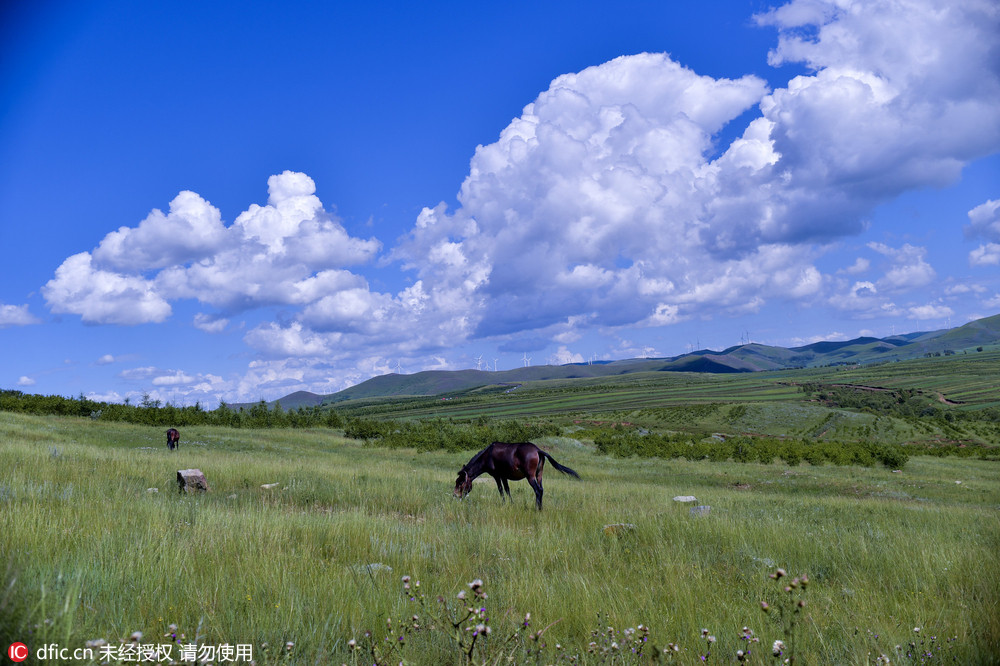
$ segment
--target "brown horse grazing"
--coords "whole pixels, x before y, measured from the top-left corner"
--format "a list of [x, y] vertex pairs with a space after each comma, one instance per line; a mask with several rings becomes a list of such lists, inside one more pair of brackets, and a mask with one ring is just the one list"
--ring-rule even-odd
[[493, 475], [502, 499], [506, 492], [507, 499], [511, 499], [508, 480], [518, 480], [526, 478], [535, 492], [537, 509], [541, 511], [543, 494], [542, 477], [543, 468], [546, 458], [558, 470], [579, 479], [579, 475], [573, 470], [560, 464], [549, 454], [532, 443], [510, 443], [494, 442], [477, 454], [459, 471], [453, 495], [462, 499], [470, 492], [473, 480], [484, 473]]
[[169, 428], [167, 432], [167, 444], [169, 450], [174, 450], [175, 448], [179, 448], [179, 431], [173, 428]]

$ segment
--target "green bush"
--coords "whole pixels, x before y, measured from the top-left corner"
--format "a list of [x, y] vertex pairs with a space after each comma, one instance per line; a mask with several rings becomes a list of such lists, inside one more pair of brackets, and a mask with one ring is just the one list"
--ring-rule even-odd
[[[756, 438], [740, 436], [722, 440], [714, 438], [697, 442], [686, 441], [686, 435], [641, 435], [633, 430], [616, 429], [599, 433], [594, 439], [598, 454], [626, 457], [636, 456], [643, 457], [674, 458], [682, 457], [692, 460], [708, 459], [714, 462], [732, 461], [737, 462], [770, 464], [777, 458], [790, 466], [798, 466], [803, 460], [812, 465], [824, 464], [873, 466], [878, 463], [893, 469], [901, 469], [909, 459], [908, 449], [898, 445], [875, 443], [815, 441], [799, 439]], [[944, 446], [927, 452], [936, 455], [949, 455]]]

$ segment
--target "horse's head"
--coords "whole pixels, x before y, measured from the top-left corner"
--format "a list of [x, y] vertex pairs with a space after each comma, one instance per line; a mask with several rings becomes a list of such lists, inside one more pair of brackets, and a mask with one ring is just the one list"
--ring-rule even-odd
[[459, 471], [455, 486], [453, 493], [455, 497], [463, 498], [470, 492], [472, 485], [472, 477], [464, 467], [463, 469]]

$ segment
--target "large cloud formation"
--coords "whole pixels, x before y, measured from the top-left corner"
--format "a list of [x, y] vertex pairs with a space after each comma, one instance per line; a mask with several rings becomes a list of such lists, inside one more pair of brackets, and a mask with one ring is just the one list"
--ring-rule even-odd
[[[343, 267], [370, 261], [382, 246], [377, 240], [352, 238], [315, 196], [315, 182], [304, 174], [287, 171], [268, 179], [269, 200], [266, 206], [253, 205], [227, 227], [222, 221], [219, 211], [196, 193], [183, 191], [170, 203], [168, 214], [156, 209], [135, 228], [123, 227], [107, 235], [93, 252], [82, 252], [67, 259], [57, 270], [54, 278], [43, 287], [43, 293], [53, 311], [73, 313], [90, 323], [132, 324], [161, 322], [171, 315], [170, 301], [193, 298], [226, 314], [269, 305], [304, 305], [345, 284], [359, 285], [365, 281]], [[212, 315], [202, 315], [198, 324], [211, 328]]]
[[[757, 19], [779, 30], [779, 45], [770, 55], [770, 64], [804, 62], [814, 73], [793, 78], [785, 88], [767, 91], [759, 79], [717, 80], [695, 74], [661, 54], [628, 56], [558, 79], [503, 131], [497, 143], [478, 148], [459, 195], [460, 209], [427, 208], [395, 254], [429, 282], [455, 286], [472, 281], [489, 300], [476, 331], [480, 336], [550, 326], [576, 314], [606, 325], [668, 323], [699, 313], [757, 307], [767, 299], [809, 299], [820, 294], [825, 279], [811, 262], [824, 243], [862, 231], [871, 209], [909, 189], [953, 182], [967, 162], [1000, 146], [1000, 83], [994, 54], [999, 9], [993, 3], [972, 1], [942, 5], [919, 2], [818, 2], [792, 2]], [[739, 138], [715, 156], [713, 140], [721, 128], [755, 105], [761, 111]], [[897, 271], [887, 282], [907, 277]]]

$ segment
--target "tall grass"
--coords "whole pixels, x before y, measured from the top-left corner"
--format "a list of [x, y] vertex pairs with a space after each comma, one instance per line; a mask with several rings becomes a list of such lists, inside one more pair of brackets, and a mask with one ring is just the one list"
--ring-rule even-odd
[[[556, 642], [586, 663], [608, 658], [586, 647], [608, 628], [648, 627], [650, 645], [678, 644], [677, 659], [690, 664], [707, 653], [702, 628], [716, 637], [710, 659], [734, 661], [745, 625], [762, 641], [753, 659], [769, 664], [771, 642], [785, 636], [776, 613], [761, 613], [760, 601], [777, 609], [786, 593], [768, 577], [778, 567], [811, 580], [796, 647], [800, 663], [865, 664], [912, 641], [915, 627], [952, 641], [943, 655], [963, 663], [994, 663], [1000, 643], [1000, 471], [994, 462], [916, 457], [901, 475], [882, 468], [824, 467], [623, 459], [599, 456], [573, 440], [547, 440], [556, 457], [582, 474], [582, 484], [547, 469], [544, 512], [534, 510], [534, 496], [524, 484], [514, 484], [512, 505], [503, 505], [492, 482], [477, 485], [464, 502], [450, 496], [455, 472], [470, 455], [367, 448], [322, 431], [236, 431], [220, 428], [187, 428], [179, 452], [167, 452], [159, 429], [85, 420], [0, 414], [0, 560], [8, 565], [5, 592], [0, 593], [4, 636], [33, 645], [54, 642], [73, 647], [99, 637], [116, 644], [138, 630], [157, 643], [172, 623], [191, 641], [253, 644], [258, 663], [339, 663], [356, 658], [347, 641], [386, 635], [386, 622], [421, 612], [401, 589], [402, 575], [418, 580], [429, 599], [453, 600], [474, 579], [484, 580], [494, 645], [530, 611], [534, 629], [549, 626], [544, 635], [552, 661]], [[404, 656], [415, 663], [461, 663], [460, 655], [442, 632], [423, 631], [409, 638]], [[203, 469], [212, 488], [204, 495], [179, 495], [174, 480], [178, 468]], [[672, 497], [691, 494], [711, 511], [696, 515]], [[484, 660], [504, 655], [484, 641], [476, 654]]]

